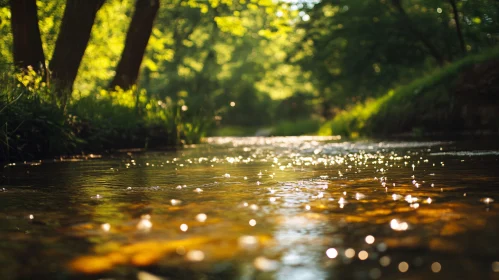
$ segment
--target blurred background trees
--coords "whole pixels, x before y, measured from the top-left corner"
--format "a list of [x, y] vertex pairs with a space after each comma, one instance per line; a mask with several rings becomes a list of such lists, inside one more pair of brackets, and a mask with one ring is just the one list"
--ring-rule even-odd
[[[319, 124], [360, 103], [383, 96], [390, 90], [452, 64], [462, 58], [496, 47], [499, 39], [499, 2], [492, 0], [269, 0], [84, 0], [18, 0], [12, 1], [0, 0], [0, 67], [5, 79], [30, 65], [36, 75], [48, 75], [40, 80], [39, 87], [47, 87], [43, 94], [36, 88], [30, 87], [30, 96], [37, 95], [72, 116], [72, 121], [62, 121], [62, 126], [71, 124], [90, 146], [97, 144], [92, 139], [109, 139], [109, 134], [101, 134], [103, 128], [114, 133], [112, 138], [141, 138], [134, 134], [153, 129], [175, 135], [174, 141], [196, 142], [204, 135], [224, 134], [223, 128], [230, 128], [227, 132], [252, 134], [262, 127], [279, 127], [280, 122], [298, 131], [282, 131], [278, 134], [315, 133]], [[30, 85], [33, 73], [14, 78], [16, 84]], [[18, 96], [3, 90], [3, 103], [8, 104]], [[3, 127], [4, 134], [15, 138], [13, 132]], [[149, 143], [155, 135], [149, 135], [140, 145]], [[4, 111], [4, 124], [9, 120]]]
[[[304, 29], [306, 34], [291, 54], [289, 60], [297, 63], [312, 74], [314, 86], [320, 93], [324, 103], [332, 105], [327, 110], [332, 110], [373, 97], [379, 96], [395, 86], [407, 83], [433, 69], [452, 62], [468, 54], [477, 53], [497, 45], [499, 32], [499, 23], [494, 18], [499, 11], [499, 4], [495, 1], [456, 1], [452, 0], [432, 1], [419, 0], [331, 1], [325, 0], [306, 11], [310, 16], [310, 21], [300, 23], [299, 27]], [[335, 112], [324, 112], [325, 117]]]

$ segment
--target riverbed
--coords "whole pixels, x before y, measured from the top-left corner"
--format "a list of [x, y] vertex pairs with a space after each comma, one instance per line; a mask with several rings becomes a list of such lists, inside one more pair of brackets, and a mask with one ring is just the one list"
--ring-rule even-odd
[[3, 167], [0, 188], [0, 279], [287, 279], [499, 279], [499, 147], [495, 144], [453, 141], [370, 141], [348, 142], [335, 137], [250, 137], [246, 138], [210, 138], [203, 144], [189, 146], [176, 151], [124, 152], [106, 156], [94, 155], [10, 164]]

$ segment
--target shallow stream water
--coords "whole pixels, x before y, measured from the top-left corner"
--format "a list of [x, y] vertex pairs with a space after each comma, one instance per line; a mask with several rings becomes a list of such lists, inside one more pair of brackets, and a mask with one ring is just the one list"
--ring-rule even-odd
[[122, 153], [107, 157], [91, 156], [63, 160], [19, 163], [5, 166], [1, 172], [0, 185], [0, 279], [287, 279], [499, 279], [499, 147], [495, 144], [452, 142], [347, 142], [335, 138], [305, 137], [254, 138], [209, 138], [208, 143], [170, 152]]

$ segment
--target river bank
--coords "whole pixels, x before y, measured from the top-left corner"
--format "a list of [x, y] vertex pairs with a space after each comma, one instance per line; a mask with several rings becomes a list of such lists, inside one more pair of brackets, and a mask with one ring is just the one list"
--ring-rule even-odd
[[319, 131], [319, 135], [343, 135], [351, 138], [396, 135], [428, 136], [434, 134], [443, 134], [454, 135], [486, 132], [490, 134], [497, 134], [499, 130], [499, 98], [497, 94], [499, 87], [499, 49], [493, 49], [478, 55], [472, 55], [438, 69], [411, 83], [388, 91], [385, 95], [354, 106], [337, 114], [334, 118], [322, 125]]

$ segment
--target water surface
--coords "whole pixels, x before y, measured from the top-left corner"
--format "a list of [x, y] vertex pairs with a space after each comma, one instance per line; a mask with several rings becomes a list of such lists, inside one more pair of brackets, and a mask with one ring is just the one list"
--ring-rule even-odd
[[499, 222], [497, 209], [499, 181], [499, 149], [494, 145], [452, 142], [347, 142], [332, 138], [306, 137], [282, 137], [278, 138], [210, 138], [207, 143], [172, 152], [123, 153], [108, 157], [87, 157], [64, 160], [20, 163], [5, 166], [2, 171], [0, 195], [0, 279], [301, 279], [499, 279]]

